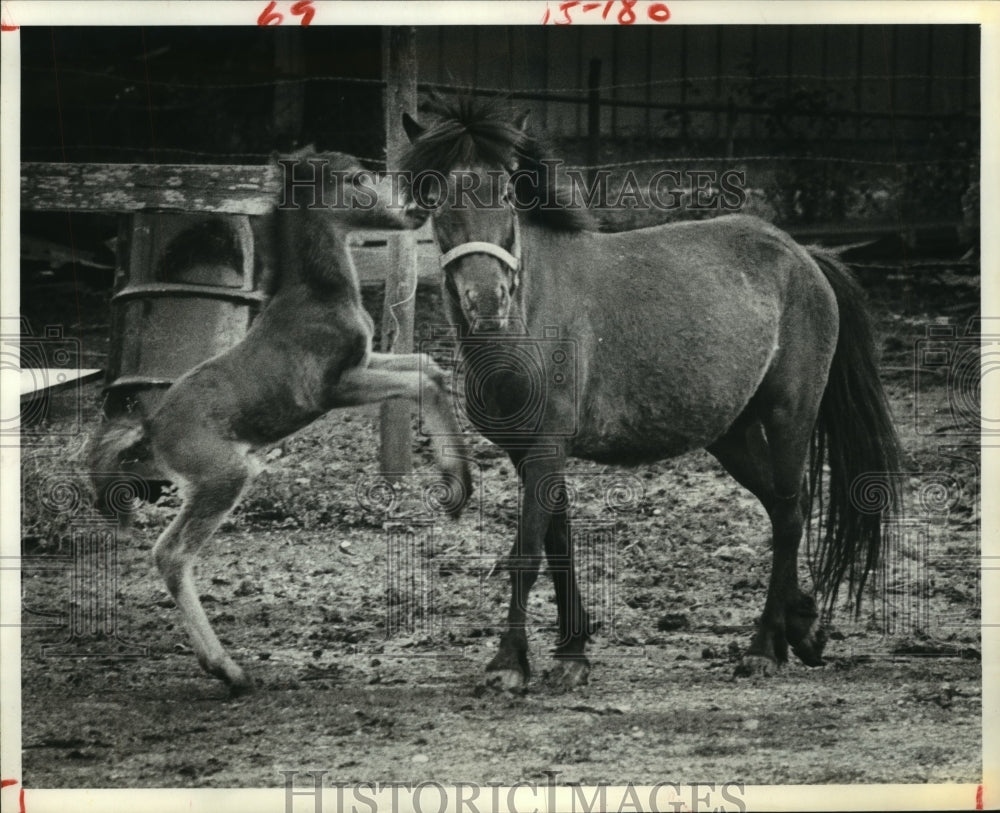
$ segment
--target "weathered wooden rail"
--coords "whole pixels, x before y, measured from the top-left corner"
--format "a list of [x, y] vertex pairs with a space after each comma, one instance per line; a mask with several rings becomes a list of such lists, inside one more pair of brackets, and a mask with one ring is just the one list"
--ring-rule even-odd
[[277, 171], [272, 165], [207, 165], [63, 164], [26, 162], [21, 165], [21, 204], [23, 210], [44, 211], [71, 211], [131, 214], [140, 211], [245, 215], [264, 215], [277, 204], [281, 181]]

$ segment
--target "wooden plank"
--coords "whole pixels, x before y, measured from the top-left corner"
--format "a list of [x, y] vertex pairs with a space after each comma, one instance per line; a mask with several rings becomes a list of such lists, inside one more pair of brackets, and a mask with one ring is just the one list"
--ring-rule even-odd
[[[386, 82], [384, 102], [387, 170], [398, 170], [401, 156], [408, 143], [402, 124], [402, 113], [417, 114], [417, 78], [416, 29], [411, 27], [384, 27], [383, 32], [383, 77]], [[388, 242], [389, 254], [381, 335], [382, 349], [387, 352], [408, 353], [413, 352], [413, 331], [417, 277], [417, 255], [415, 235], [411, 231], [390, 235]], [[411, 407], [408, 402], [396, 400], [383, 403], [381, 411], [381, 436], [380, 464], [383, 476], [404, 475], [412, 471], [411, 436]]]
[[27, 162], [21, 164], [21, 208], [27, 211], [77, 211], [121, 213], [149, 210], [265, 215], [277, 204], [280, 190], [280, 177], [276, 168], [269, 165], [177, 165], [37, 163]]
[[73, 369], [55, 368], [53, 369], [21, 369], [20, 374], [20, 398], [22, 402], [39, 396], [43, 394], [67, 388], [73, 385], [82, 385], [103, 378], [104, 371], [100, 369]]
[[[378, 284], [383, 286], [390, 261], [390, 250], [383, 236], [383, 243], [379, 245], [352, 246], [351, 252], [360, 282], [363, 286]], [[439, 264], [440, 252], [433, 241], [422, 241], [418, 238], [416, 246], [417, 264], [417, 275], [420, 282], [435, 283], [439, 281], [441, 272]]]

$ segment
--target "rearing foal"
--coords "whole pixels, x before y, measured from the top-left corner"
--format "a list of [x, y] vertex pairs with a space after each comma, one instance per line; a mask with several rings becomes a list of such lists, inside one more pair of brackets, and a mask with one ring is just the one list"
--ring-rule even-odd
[[[466, 459], [454, 451], [458, 429], [442, 373], [428, 356], [374, 353], [370, 347], [374, 324], [362, 305], [357, 274], [348, 251], [347, 232], [353, 228], [415, 229], [425, 217], [392, 203], [388, 178], [378, 183], [349, 156], [334, 154], [296, 155], [294, 163], [285, 162], [284, 204], [269, 215], [279, 282], [273, 298], [238, 345], [194, 367], [171, 386], [147, 419], [120, 418], [103, 432], [91, 451], [91, 468], [97, 489], [106, 488], [131, 457], [151, 454], [165, 478], [177, 483], [184, 504], [154, 546], [154, 557], [187, 627], [197, 659], [207, 672], [225, 681], [234, 695], [251, 689], [251, 679], [223, 648], [206, 617], [192, 579], [193, 557], [231, 511], [260, 466], [253, 452], [282, 440], [332, 409], [367, 404], [392, 398], [421, 399], [429, 430], [438, 437], [449, 437], [450, 456], [440, 444], [435, 448], [447, 484], [445, 506], [457, 515], [471, 491]], [[325, 173], [321, 186], [336, 205], [295, 205], [294, 164], [308, 172]]]
[[[831, 608], [839, 584], [846, 576], [858, 602], [866, 575], [879, 559], [883, 519], [852, 502], [851, 487], [861, 474], [896, 472], [898, 444], [881, 385], [863, 295], [846, 268], [824, 252], [806, 250], [780, 230], [758, 219], [739, 215], [602, 234], [589, 227], [587, 214], [564, 197], [538, 141], [501, 109], [479, 100], [459, 97], [435, 102], [437, 117], [426, 129], [409, 117], [403, 120], [412, 144], [403, 166], [413, 174], [413, 198], [436, 205], [432, 222], [442, 255], [444, 302], [476, 399], [467, 415], [481, 433], [506, 449], [522, 480], [522, 500], [517, 538], [509, 558], [512, 589], [507, 629], [488, 668], [491, 683], [513, 689], [523, 686], [530, 674], [525, 626], [527, 601], [545, 552], [554, 583], [559, 619], [556, 679], [567, 687], [586, 681], [589, 668], [584, 647], [593, 630], [577, 589], [567, 511], [546, 496], [563, 488], [566, 456], [634, 466], [705, 448], [762, 503], [772, 521], [773, 555], [767, 598], [743, 670], [764, 672], [786, 660], [789, 646], [805, 664], [819, 665], [825, 640], [814, 598], [799, 587], [797, 563], [805, 522], [824, 481], [826, 502], [813, 572], [815, 585]], [[532, 338], [542, 347], [540, 376], [526, 375], [515, 354]], [[567, 365], [566, 350], [543, 352], [549, 336], [557, 336], [576, 357]], [[441, 186], [439, 200], [428, 199]]]

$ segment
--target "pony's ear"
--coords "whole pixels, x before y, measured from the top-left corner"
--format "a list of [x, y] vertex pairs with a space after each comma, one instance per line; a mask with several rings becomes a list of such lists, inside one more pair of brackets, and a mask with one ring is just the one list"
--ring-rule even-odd
[[402, 122], [403, 128], [408, 138], [411, 143], [415, 142], [427, 129], [418, 123], [412, 116], [404, 112], [402, 116]]
[[523, 133], [526, 133], [531, 113], [530, 110], [526, 110], [515, 120], [515, 127]]

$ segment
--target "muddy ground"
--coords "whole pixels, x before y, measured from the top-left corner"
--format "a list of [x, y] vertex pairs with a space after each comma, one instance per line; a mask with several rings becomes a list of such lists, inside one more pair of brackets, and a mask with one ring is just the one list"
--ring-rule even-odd
[[[570, 468], [583, 579], [592, 611], [605, 625], [591, 647], [592, 681], [570, 695], [546, 685], [555, 616], [551, 585], [543, 575], [532, 597], [530, 642], [535, 674], [526, 696], [496, 695], [480, 686], [506, 611], [507, 581], [488, 572], [511, 543], [517, 507], [516, 480], [509, 462], [485, 441], [476, 440], [480, 493], [457, 523], [428, 513], [418, 496], [434, 474], [427, 448], [417, 445], [417, 473], [403, 484], [392, 516], [374, 510], [369, 487], [378, 470], [374, 412], [357, 410], [329, 414], [272, 453], [267, 469], [200, 559], [196, 578], [219, 635], [260, 684], [257, 694], [231, 701], [222, 685], [200, 671], [149, 552], [177, 505], [172, 494], [137, 512], [132, 536], [117, 543], [116, 591], [107, 579], [73, 580], [72, 537], [91, 520], [85, 504], [53, 483], [81, 484], [80, 429], [89, 430], [97, 419], [99, 384], [54, 397], [23, 442], [23, 782], [26, 787], [281, 786], [284, 770], [328, 770], [327, 781], [545, 782], [554, 771], [560, 782], [977, 783], [982, 775], [979, 589], [979, 449], [962, 413], [978, 396], [978, 383], [938, 366], [913, 369], [927, 326], [956, 326], [958, 349], [967, 320], [978, 312], [978, 277], [946, 266], [920, 270], [870, 269], [863, 274], [883, 337], [885, 380], [907, 454], [905, 521], [887, 571], [875, 578], [857, 621], [842, 608], [833, 622], [825, 667], [811, 669], [794, 662], [771, 678], [735, 678], [733, 672], [764, 599], [769, 559], [766, 515], [704, 452], [627, 472], [575, 461]], [[51, 283], [21, 294], [32, 323], [67, 322], [98, 366], [107, 344], [106, 295]], [[70, 630], [69, 617], [85, 611], [95, 589], [117, 625], [118, 642]], [[437, 293], [420, 288], [417, 323], [440, 322]], [[610, 491], [625, 496], [611, 508], [601, 496]]]

